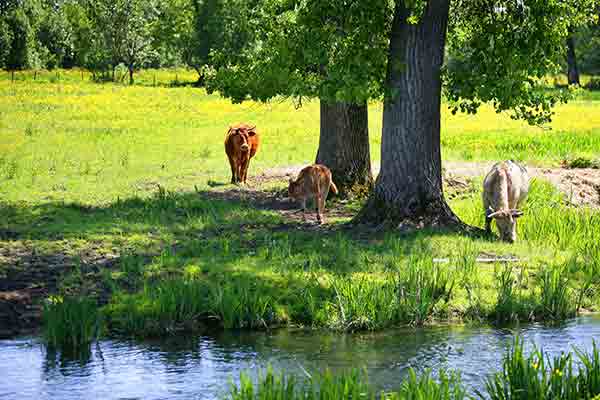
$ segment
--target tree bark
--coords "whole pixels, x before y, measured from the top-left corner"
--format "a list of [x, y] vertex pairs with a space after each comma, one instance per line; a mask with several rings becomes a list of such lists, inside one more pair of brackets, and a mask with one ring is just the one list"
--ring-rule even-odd
[[387, 86], [388, 93], [384, 103], [381, 154], [381, 171], [376, 181], [374, 191], [366, 205], [356, 218], [359, 223], [405, 225], [417, 227], [440, 226], [466, 227], [450, 209], [443, 197], [440, 140], [441, 78], [450, 0], [430, 0], [418, 24], [408, 23], [409, 11], [401, 2], [397, 5], [392, 25], [388, 57]]
[[570, 27], [569, 31], [569, 35], [566, 40], [567, 44], [567, 53], [568, 77], [568, 81], [569, 85], [580, 85], [580, 78], [577, 63], [575, 48], [575, 43], [573, 30]]
[[367, 103], [357, 104], [338, 102], [329, 103], [322, 100], [320, 104], [320, 132], [319, 147], [316, 158], [316, 163], [325, 165], [330, 168], [335, 183], [342, 197], [353, 196], [367, 196], [374, 185], [371, 169], [368, 123], [368, 110]]
[[134, 84], [134, 69], [133, 65], [129, 65], [129, 84], [132, 85]]

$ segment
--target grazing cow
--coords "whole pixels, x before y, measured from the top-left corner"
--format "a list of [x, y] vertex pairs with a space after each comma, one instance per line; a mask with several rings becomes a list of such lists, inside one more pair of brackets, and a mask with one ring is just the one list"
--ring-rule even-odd
[[294, 199], [300, 201], [302, 208], [303, 216], [305, 218], [306, 200], [311, 198], [315, 200], [316, 205], [317, 219], [318, 223], [323, 223], [323, 213], [327, 196], [330, 189], [335, 195], [339, 192], [332, 180], [332, 175], [330, 171], [325, 165], [315, 164], [308, 166], [301, 170], [296, 180], [290, 178], [288, 190], [289, 197]]
[[257, 152], [259, 145], [259, 136], [255, 126], [251, 126], [246, 124], [237, 124], [230, 127], [226, 136], [225, 143], [225, 149], [230, 165], [232, 174], [231, 183], [246, 183], [248, 167], [250, 160]]
[[483, 203], [485, 211], [486, 219], [485, 227], [487, 232], [491, 232], [491, 220], [495, 219], [502, 240], [512, 243], [516, 240], [517, 236], [516, 231], [516, 219], [524, 214], [517, 208], [523, 203], [527, 196], [529, 189], [530, 180], [526, 169], [513, 161], [509, 160], [495, 164], [485, 178], [483, 184]]

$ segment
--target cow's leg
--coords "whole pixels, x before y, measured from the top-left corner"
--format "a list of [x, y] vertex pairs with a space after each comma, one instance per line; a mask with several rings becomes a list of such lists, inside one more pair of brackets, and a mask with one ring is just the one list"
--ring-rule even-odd
[[236, 180], [236, 172], [237, 166], [234, 159], [230, 156], [228, 155], [231, 171], [232, 176], [231, 179], [231, 183], [234, 184]]
[[324, 222], [322, 214], [323, 208], [323, 202], [324, 200], [322, 195], [318, 193], [315, 200], [316, 202], [317, 220], [320, 224]]
[[306, 199], [304, 196], [301, 200], [301, 205], [302, 217], [303, 221], [306, 221]]
[[248, 167], [249, 167], [249, 158], [246, 158], [243, 163], [242, 170], [242, 177], [241, 179], [242, 183], [246, 184]]
[[321, 222], [323, 223], [325, 222], [324, 217], [324, 213], [325, 205], [329, 190], [329, 184], [326, 189], [323, 192], [321, 196], [320, 202], [319, 202], [321, 218]]
[[236, 181], [237, 183], [241, 183], [243, 180], [243, 160], [238, 160], [237, 171], [237, 177]]

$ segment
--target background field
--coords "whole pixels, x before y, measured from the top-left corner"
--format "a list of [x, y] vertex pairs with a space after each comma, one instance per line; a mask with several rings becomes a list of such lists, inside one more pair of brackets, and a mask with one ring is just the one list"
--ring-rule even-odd
[[[263, 143], [260, 153], [252, 162], [252, 173], [256, 174], [268, 167], [304, 164], [314, 160], [317, 148], [319, 123], [317, 101], [307, 101], [297, 110], [291, 101], [276, 101], [269, 104], [249, 103], [234, 106], [227, 100], [192, 87], [152, 87], [91, 84], [88, 80], [81, 82], [77, 71], [59, 73], [60, 80], [55, 82], [33, 81], [31, 75], [24, 75], [28, 80], [11, 82], [8, 73], [0, 83], [0, 176], [4, 180], [0, 192], [5, 201], [26, 201], [69, 200], [93, 204], [141, 194], [161, 183], [171, 189], [206, 187], [208, 181], [227, 182], [228, 169], [223, 150], [223, 138], [229, 124], [239, 120], [257, 124], [261, 130]], [[555, 120], [548, 130], [511, 120], [508, 115], [498, 115], [489, 107], [483, 107], [478, 115], [452, 115], [444, 108], [442, 127], [442, 151], [445, 160], [494, 160], [509, 158], [525, 161], [529, 165], [558, 165], [562, 160], [582, 156], [591, 159], [600, 158], [600, 110], [599, 93], [583, 92], [571, 103], [558, 107]], [[375, 103], [370, 106], [371, 159], [377, 164], [380, 156], [382, 104]], [[162, 76], [191, 78], [182, 72], [162, 72]], [[142, 82], [152, 80], [153, 72], [140, 76]], [[158, 82], [171, 81], [164, 77]]]
[[[360, 206], [360, 202], [328, 203], [333, 212], [328, 227], [321, 229], [288, 218], [292, 204], [273, 202], [285, 187], [285, 177], [252, 181], [249, 189], [229, 187], [229, 168], [224, 154], [223, 139], [229, 123], [241, 121], [257, 124], [262, 135], [262, 147], [249, 168], [253, 178], [271, 168], [311, 163], [317, 150], [319, 122], [317, 101], [305, 101], [298, 110], [289, 99], [263, 104], [250, 102], [238, 105], [190, 86], [173, 85], [173, 73], [159, 72], [155, 88], [154, 72], [140, 73], [139, 86], [91, 83], [80, 71], [61, 72], [57, 76], [3, 75], [0, 86], [0, 274], [23, 290], [42, 288], [40, 293], [84, 294], [108, 305], [105, 309], [113, 329], [135, 334], [162, 333], [199, 315], [207, 315], [227, 327], [254, 327], [289, 323], [338, 329], [376, 329], [399, 323], [420, 323], [431, 320], [469, 320], [561, 319], [575, 312], [575, 308], [596, 309], [600, 248], [600, 221], [597, 211], [571, 208], [551, 185], [536, 180], [519, 227], [520, 240], [516, 245], [499, 244], [495, 238], [469, 238], [458, 234], [425, 232], [406, 236], [395, 231], [372, 233], [337, 230]], [[444, 106], [442, 126], [443, 159], [455, 161], [489, 161], [511, 158], [523, 161], [528, 165], [553, 166], [578, 157], [593, 161], [600, 158], [600, 94], [581, 91], [573, 102], [558, 107], [554, 123], [545, 129], [532, 127], [483, 107], [476, 116], [451, 115]], [[479, 178], [474, 178], [450, 202], [463, 220], [482, 227]], [[374, 102], [370, 107], [371, 151], [374, 164], [379, 162], [382, 105]], [[414, 304], [416, 296], [394, 304], [400, 286], [419, 292], [428, 281], [432, 285], [429, 298]], [[477, 256], [516, 256], [522, 261], [508, 266], [474, 264]], [[378, 312], [384, 305], [397, 304], [387, 314]], [[432, 265], [432, 258], [449, 258], [447, 263]], [[174, 278], [197, 284], [191, 287], [169, 280]]]

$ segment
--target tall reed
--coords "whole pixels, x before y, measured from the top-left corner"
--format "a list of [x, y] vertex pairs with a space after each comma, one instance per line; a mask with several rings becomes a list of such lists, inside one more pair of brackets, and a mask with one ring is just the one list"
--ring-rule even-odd
[[51, 297], [44, 304], [42, 312], [43, 326], [43, 335], [48, 346], [61, 350], [73, 353], [82, 352], [101, 334], [102, 320], [95, 300], [83, 297]]

